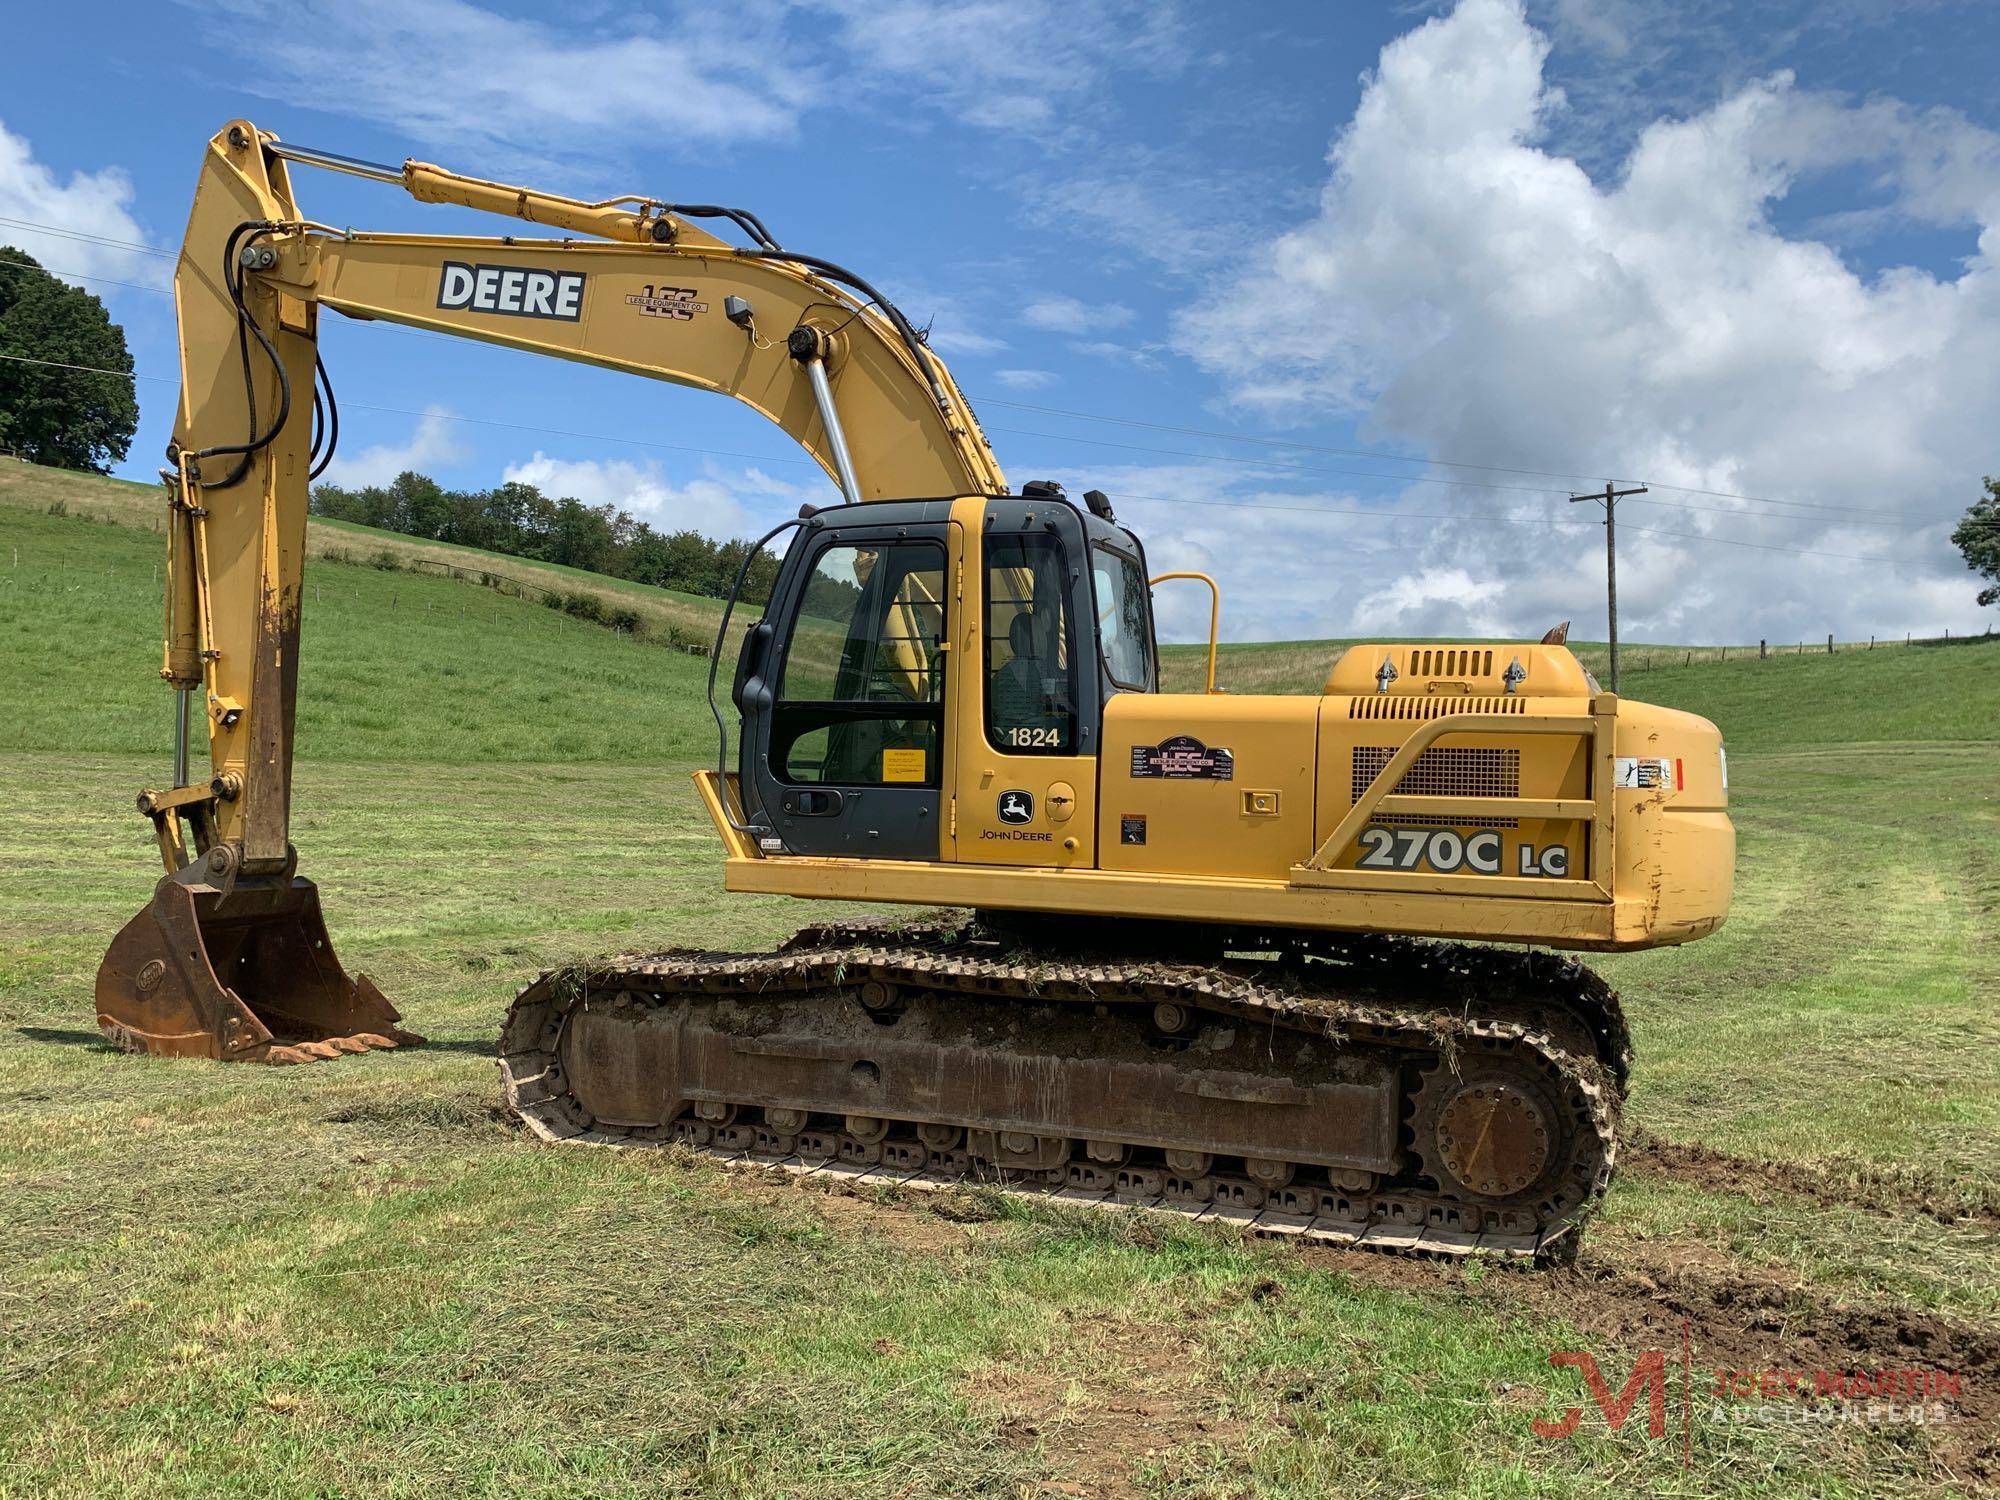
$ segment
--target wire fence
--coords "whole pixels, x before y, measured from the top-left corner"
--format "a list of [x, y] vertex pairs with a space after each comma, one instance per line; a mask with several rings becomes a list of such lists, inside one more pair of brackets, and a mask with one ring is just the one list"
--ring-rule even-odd
[[[1624, 646], [1619, 653], [1621, 672], [1644, 672], [1666, 667], [1688, 667], [1699, 664], [1771, 660], [1775, 658], [1814, 655], [1831, 655], [1915, 647], [1937, 647], [1991, 639], [1995, 632], [1990, 624], [1984, 631], [1971, 633], [1946, 629], [1939, 635], [1922, 635], [1910, 631], [1901, 636], [1873, 636], [1840, 642], [1834, 634], [1791, 641], [1759, 640], [1755, 645], [1683, 646]], [[1608, 655], [1603, 648], [1579, 648], [1579, 656], [1601, 661]]]

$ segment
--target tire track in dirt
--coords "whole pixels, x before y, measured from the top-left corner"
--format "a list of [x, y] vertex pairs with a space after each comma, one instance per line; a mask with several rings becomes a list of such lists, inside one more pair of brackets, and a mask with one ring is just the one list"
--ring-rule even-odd
[[[1583, 1347], [1617, 1365], [1615, 1389], [1639, 1352], [1658, 1349], [1676, 1366], [1686, 1339], [1697, 1416], [1707, 1408], [1717, 1372], [1801, 1371], [1873, 1377], [1879, 1372], [1936, 1371], [1960, 1377], [1951, 1423], [1922, 1427], [1938, 1482], [1985, 1491], [2000, 1489], [2000, 1326], [1884, 1301], [1843, 1301], [1805, 1287], [1782, 1271], [1745, 1263], [1707, 1245], [1681, 1240], [1639, 1241], [1600, 1231], [1587, 1234], [1573, 1262], [1536, 1269], [1500, 1264], [1475, 1281], [1461, 1263], [1283, 1241], [1299, 1264], [1370, 1287], [1471, 1300], [1499, 1312], [1526, 1312], [1576, 1329]], [[991, 1207], [962, 1192], [889, 1198], [841, 1179], [787, 1179], [788, 1192], [805, 1185], [842, 1202], [841, 1215], [871, 1219], [919, 1252], [939, 1248], [916, 1226], [935, 1219], [965, 1227], [999, 1217]], [[1137, 1421], [1100, 1479], [1151, 1444], [1155, 1423]], [[1059, 1440], [1047, 1446], [1051, 1459], [1067, 1463], [1074, 1445]], [[1041, 1436], [1031, 1410], [1020, 1437]], [[1145, 1414], [1144, 1405], [1121, 1415]]]
[[2000, 1328], [1898, 1304], [1836, 1301], [1704, 1246], [1671, 1242], [1616, 1242], [1617, 1259], [1587, 1241], [1575, 1263], [1538, 1270], [1506, 1269], [1469, 1283], [1458, 1268], [1320, 1247], [1300, 1247], [1309, 1264], [1369, 1285], [1470, 1296], [1498, 1308], [1527, 1310], [1574, 1326], [1592, 1352], [1630, 1354], [1658, 1348], [1677, 1364], [1684, 1337], [1692, 1347], [1691, 1379], [1699, 1412], [1719, 1372], [1822, 1371], [1875, 1376], [1877, 1372], [1940, 1371], [1961, 1377], [1960, 1393], [1949, 1404], [1959, 1421], [1924, 1428], [1941, 1480], [1984, 1488], [2000, 1485]]
[[1861, 1171], [1846, 1180], [1819, 1167], [1747, 1158], [1696, 1143], [1670, 1140], [1628, 1126], [1619, 1167], [1643, 1176], [1665, 1177], [1718, 1193], [1743, 1193], [1749, 1186], [1778, 1191], [1832, 1206], [1853, 1207], [1880, 1213], [1922, 1215], [1943, 1224], [2000, 1230], [2000, 1206], [1967, 1202], [1955, 1185], [1947, 1181]]

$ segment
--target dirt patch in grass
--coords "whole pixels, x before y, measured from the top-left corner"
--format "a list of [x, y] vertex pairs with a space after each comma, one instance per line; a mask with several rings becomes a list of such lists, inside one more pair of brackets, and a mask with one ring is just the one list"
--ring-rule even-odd
[[[1857, 1161], [1845, 1173], [1804, 1164], [1751, 1159], [1692, 1142], [1669, 1140], [1635, 1129], [1629, 1135], [1620, 1165], [1641, 1174], [1669, 1177], [1708, 1191], [1753, 1194], [1758, 1188], [1792, 1194], [1826, 1204], [1851, 1206], [1892, 1214], [1920, 1214], [1946, 1224], [2000, 1228], [2000, 1205], [1990, 1200], [1996, 1189], [1986, 1185], [1955, 1181], [1914, 1168], [1886, 1169]], [[1968, 1203], [1968, 1193], [1979, 1196]]]
[[1189, 1333], [1170, 1326], [1092, 1315], [1073, 1320], [1064, 1357], [1042, 1368], [998, 1363], [976, 1373], [965, 1385], [968, 1400], [995, 1421], [1002, 1441], [1034, 1451], [1063, 1477], [1043, 1485], [1040, 1494], [1124, 1498], [1148, 1494], [1139, 1477], [1149, 1468], [1172, 1473], [1187, 1450], [1216, 1446], [1239, 1452], [1248, 1432], [1242, 1423], [1221, 1415], [1205, 1392], [1201, 1347]]
[[1481, 1299], [1562, 1320], [1579, 1330], [1594, 1353], [1660, 1349], [1674, 1362], [1685, 1343], [1692, 1353], [1690, 1377], [1696, 1402], [1713, 1386], [1716, 1371], [1826, 1371], [1875, 1377], [1877, 1372], [1938, 1371], [1962, 1376], [1961, 1392], [1950, 1404], [1958, 1421], [1923, 1428], [1940, 1478], [1984, 1484], [2000, 1482], [2000, 1329], [1900, 1305], [1843, 1302], [1814, 1294], [1764, 1268], [1738, 1263], [1719, 1251], [1686, 1242], [1647, 1243], [1620, 1239], [1613, 1245], [1588, 1242], [1573, 1265], [1490, 1274], [1469, 1283], [1457, 1267], [1345, 1250], [1298, 1247], [1309, 1263], [1368, 1285], [1437, 1293], [1468, 1290]]

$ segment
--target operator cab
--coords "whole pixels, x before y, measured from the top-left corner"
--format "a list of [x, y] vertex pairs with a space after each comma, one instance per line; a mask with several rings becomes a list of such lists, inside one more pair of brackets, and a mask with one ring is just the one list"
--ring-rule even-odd
[[[1157, 652], [1144, 548], [1095, 490], [1080, 509], [1053, 483], [1036, 482], [1012, 496], [878, 502], [827, 508], [804, 518], [780, 568], [764, 617], [745, 636], [732, 693], [743, 722], [738, 769], [746, 820], [767, 853], [926, 860], [942, 858], [955, 753], [982, 754], [1000, 770], [1033, 762], [1014, 782], [1094, 781], [1105, 703], [1117, 693], [1158, 691]], [[1024, 790], [998, 817], [1034, 823], [1034, 792]]]

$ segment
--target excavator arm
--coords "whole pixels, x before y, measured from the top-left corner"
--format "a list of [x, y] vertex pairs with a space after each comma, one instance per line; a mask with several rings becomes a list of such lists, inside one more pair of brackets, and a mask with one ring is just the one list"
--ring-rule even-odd
[[[1006, 493], [1006, 481], [961, 392], [900, 311], [864, 281], [831, 262], [782, 248], [751, 212], [633, 197], [591, 203], [464, 176], [413, 160], [396, 169], [288, 145], [239, 119], [209, 141], [175, 278], [183, 386], [165, 478], [171, 511], [163, 677], [177, 692], [175, 786], [141, 793], [139, 808], [153, 819], [167, 872], [152, 901], [117, 937], [97, 977], [99, 1025], [120, 1044], [150, 1052], [292, 1062], [411, 1040], [388, 1001], [363, 977], [348, 978], [333, 955], [312, 883], [297, 875], [289, 815], [308, 489], [322, 455], [317, 322], [324, 309], [604, 367], [735, 397], [784, 429], [832, 478], [848, 501]], [[399, 184], [416, 200], [485, 210], [544, 227], [546, 237], [375, 234], [330, 228], [304, 217], [290, 182], [293, 162]], [[210, 776], [190, 777], [186, 750], [197, 709], [208, 731]], [[729, 221], [749, 243], [732, 245], [694, 220]]]

